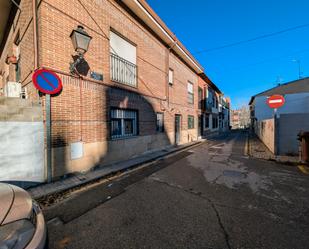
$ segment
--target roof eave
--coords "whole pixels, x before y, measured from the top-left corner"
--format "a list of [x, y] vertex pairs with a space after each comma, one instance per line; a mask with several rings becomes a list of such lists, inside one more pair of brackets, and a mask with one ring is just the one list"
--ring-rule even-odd
[[200, 73], [199, 76], [208, 84], [219, 94], [223, 94], [219, 88], [211, 81], [207, 75], [203, 72], [204, 73]]
[[203, 68], [190, 53], [184, 46], [168, 28], [164, 23], [152, 9], [144, 0], [122, 0], [123, 3], [137, 16], [152, 30], [167, 44], [168, 44], [173, 51], [183, 60], [198, 74], [203, 73]]

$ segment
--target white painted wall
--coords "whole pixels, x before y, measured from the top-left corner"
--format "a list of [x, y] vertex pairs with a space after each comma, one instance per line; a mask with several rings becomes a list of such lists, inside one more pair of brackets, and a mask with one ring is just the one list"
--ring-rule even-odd
[[[277, 112], [279, 115], [282, 114], [303, 113], [309, 113], [309, 93], [299, 93], [295, 94], [288, 94], [284, 95], [285, 99], [285, 103], [283, 107], [279, 108], [278, 108]], [[255, 112], [255, 116], [259, 122], [259, 120], [270, 119], [273, 117], [273, 113], [274, 113], [273, 109], [269, 108], [266, 102], [267, 100], [267, 96], [257, 96], [259, 97], [255, 97], [254, 104]]]
[[44, 182], [45, 178], [44, 165], [44, 131], [43, 122], [14, 122], [0, 121], [0, 181]]

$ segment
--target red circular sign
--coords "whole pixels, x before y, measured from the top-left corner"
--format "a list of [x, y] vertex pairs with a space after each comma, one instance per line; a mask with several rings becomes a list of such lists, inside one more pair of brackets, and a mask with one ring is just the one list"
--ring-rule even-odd
[[274, 95], [270, 96], [267, 100], [267, 103], [270, 108], [278, 108], [283, 106], [285, 102], [285, 100], [283, 96], [281, 95]]
[[43, 93], [50, 94], [56, 94], [60, 92], [62, 88], [62, 84], [61, 80], [57, 74], [52, 71], [45, 69], [40, 69], [36, 71], [35, 71], [33, 75], [32, 76], [32, 80], [34, 85], [37, 89]]

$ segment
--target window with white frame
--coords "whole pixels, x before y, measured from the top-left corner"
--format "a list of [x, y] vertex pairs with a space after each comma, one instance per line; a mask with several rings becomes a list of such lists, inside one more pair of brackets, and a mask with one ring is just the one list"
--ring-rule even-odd
[[110, 60], [111, 80], [128, 85], [132, 86], [136, 86], [137, 82], [137, 77], [136, 54], [136, 46], [113, 31], [110, 31]]
[[164, 122], [163, 113], [156, 113], [156, 119], [157, 117], [156, 124], [156, 130], [159, 132], [163, 132], [164, 130]]
[[137, 115], [137, 111], [131, 110], [119, 109], [113, 108], [111, 111], [111, 137], [112, 139], [119, 138], [128, 137], [137, 135], [138, 130]]
[[188, 103], [193, 104], [194, 102], [194, 94], [193, 87], [193, 83], [189, 82], [188, 82], [187, 86], [188, 96]]
[[168, 84], [173, 85], [174, 81], [174, 73], [173, 68], [172, 70], [170, 67], [168, 76], [169, 82], [170, 83]]

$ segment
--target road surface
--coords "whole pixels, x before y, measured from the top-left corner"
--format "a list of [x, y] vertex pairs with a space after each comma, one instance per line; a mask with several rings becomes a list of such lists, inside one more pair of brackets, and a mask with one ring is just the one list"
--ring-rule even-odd
[[179, 153], [139, 171], [120, 177], [111, 183], [102, 183], [78, 192], [59, 203], [44, 210], [48, 221], [50, 248], [72, 248], [76, 249], [107, 248], [191, 248], [267, 248], [271, 249], [296, 248], [304, 249], [309, 247], [309, 178], [295, 167], [278, 164], [274, 162], [251, 159], [244, 155], [246, 133], [234, 132], [206, 142], [187, 151]]

